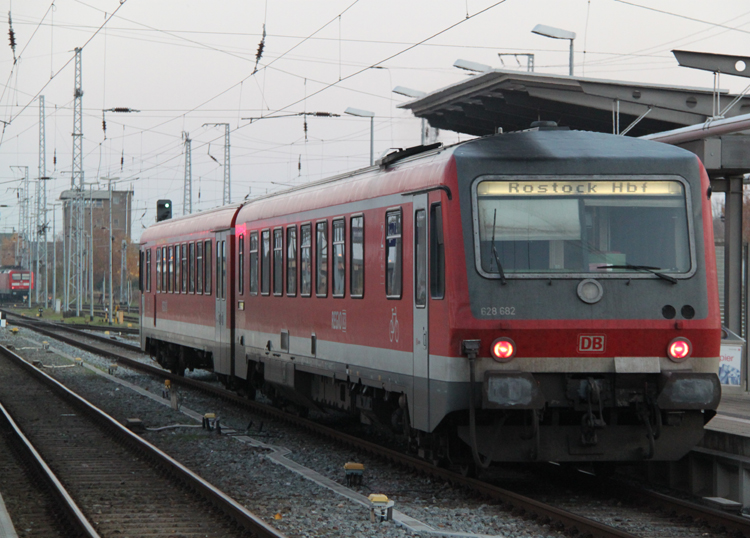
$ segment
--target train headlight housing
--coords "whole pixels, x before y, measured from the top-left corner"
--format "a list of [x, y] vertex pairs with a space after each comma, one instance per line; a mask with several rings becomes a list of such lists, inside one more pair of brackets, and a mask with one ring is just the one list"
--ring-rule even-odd
[[501, 337], [494, 341], [491, 346], [491, 354], [494, 360], [501, 362], [507, 362], [513, 359], [516, 353], [516, 344], [512, 339], [505, 337]]
[[690, 341], [683, 337], [677, 337], [670, 342], [667, 349], [667, 354], [670, 360], [674, 362], [681, 362], [687, 359], [691, 355], [692, 349], [692, 345]]

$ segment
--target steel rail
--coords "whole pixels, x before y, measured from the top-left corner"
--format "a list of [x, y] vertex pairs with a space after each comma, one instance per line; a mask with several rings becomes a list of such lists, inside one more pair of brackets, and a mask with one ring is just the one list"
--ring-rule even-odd
[[6, 425], [12, 436], [16, 439], [15, 447], [19, 449], [22, 460], [28, 462], [37, 472], [37, 476], [41, 478], [47, 489], [57, 501], [58, 505], [67, 516], [66, 521], [79, 536], [87, 538], [101, 538], [66, 489], [32, 444], [20, 429], [4, 406], [0, 402], [0, 418]]
[[260, 538], [285, 538], [284, 534], [270, 526], [226, 494], [156, 447], [133, 433], [111, 417], [103, 412], [50, 376], [41, 371], [7, 348], [0, 345], [0, 353], [12, 360], [49, 388], [60, 397], [63, 398], [100, 427], [108, 434], [115, 438], [125, 446], [141, 455], [166, 473], [196, 492], [247, 531]]

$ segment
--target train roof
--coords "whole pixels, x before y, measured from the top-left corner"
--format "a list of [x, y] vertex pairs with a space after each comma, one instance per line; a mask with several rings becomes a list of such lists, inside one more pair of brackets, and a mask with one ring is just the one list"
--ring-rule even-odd
[[444, 185], [449, 171], [457, 169], [472, 173], [472, 169], [484, 160], [504, 162], [507, 173], [537, 171], [550, 167], [556, 173], [605, 173], [616, 163], [618, 169], [627, 168], [630, 173], [678, 173], [696, 165], [697, 159], [693, 153], [671, 145], [629, 137], [585, 131], [539, 128], [478, 138], [446, 147], [429, 149], [383, 166], [373, 166], [316, 181], [243, 202], [175, 218], [152, 225], [142, 234], [141, 243], [193, 233], [229, 229], [237, 222], [244, 223], [390, 195], [424, 190]]
[[238, 211], [242, 204], [236, 203], [212, 209], [188, 215], [176, 217], [156, 223], [144, 231], [141, 236], [140, 244], [165, 238], [172, 238], [178, 236], [209, 231], [219, 231], [232, 228]]

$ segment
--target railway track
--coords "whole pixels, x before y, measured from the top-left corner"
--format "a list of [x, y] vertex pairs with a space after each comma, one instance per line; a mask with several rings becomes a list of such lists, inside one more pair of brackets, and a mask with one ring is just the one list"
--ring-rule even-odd
[[78, 507], [85, 518], [74, 535], [91, 536], [127, 536], [244, 537], [249, 536], [269, 538], [283, 536], [230, 498], [165, 454], [143, 440], [45, 374], [41, 372], [4, 347], [0, 347], [0, 400], [58, 479], [68, 496]]
[[[633, 535], [595, 521], [479, 480], [466, 477], [450, 470], [437, 467], [429, 463], [311, 421], [245, 398], [217, 386], [173, 374], [112, 350], [105, 350], [103, 354], [117, 361], [121, 365], [207, 393], [250, 409], [254, 412], [289, 423], [323, 437], [421, 473], [476, 492], [485, 497], [502, 503], [513, 510], [528, 514], [534, 518], [574, 532], [595, 537], [624, 537]], [[645, 489], [622, 483], [608, 482], [593, 483], [590, 478], [581, 478], [589, 483], [587, 487], [605, 488], [621, 492], [624, 496], [636, 498], [669, 514], [675, 514], [695, 520], [714, 528], [722, 528], [740, 535], [750, 536], [750, 520], [693, 503], [680, 500]], [[103, 353], [94, 344], [79, 344], [74, 338], [65, 337], [66, 342], [94, 353]], [[42, 333], [54, 338], [59, 337], [49, 332]], [[32, 323], [25, 325], [35, 330]]]

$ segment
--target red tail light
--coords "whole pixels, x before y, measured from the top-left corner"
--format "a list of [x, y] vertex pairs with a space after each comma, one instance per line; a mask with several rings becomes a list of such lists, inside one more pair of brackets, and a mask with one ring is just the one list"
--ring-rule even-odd
[[515, 343], [512, 339], [503, 337], [504, 338], [499, 338], [494, 341], [491, 347], [491, 355], [496, 361], [503, 362], [510, 361], [515, 355], [516, 351], [516, 347]]
[[692, 349], [692, 344], [687, 338], [679, 337], [671, 341], [668, 347], [668, 357], [675, 362], [681, 362], [687, 359], [691, 355]]

